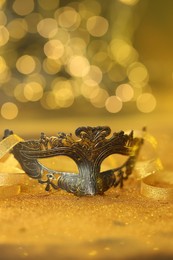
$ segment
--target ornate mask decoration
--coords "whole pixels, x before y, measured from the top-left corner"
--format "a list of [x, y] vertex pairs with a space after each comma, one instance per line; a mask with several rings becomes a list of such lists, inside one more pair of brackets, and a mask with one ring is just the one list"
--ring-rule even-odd
[[[115, 133], [109, 138], [108, 137], [112, 130], [107, 126], [99, 126], [97, 127], [80, 127], [75, 130], [76, 137], [73, 137], [72, 134], [68, 134], [61, 132], [54, 136], [48, 137], [42, 132], [39, 140], [34, 140], [22, 141], [15, 145], [11, 151], [20, 164], [23, 170], [32, 178], [38, 179], [39, 183], [46, 184], [46, 190], [49, 191], [51, 187], [55, 189], [61, 188], [78, 196], [102, 194], [107, 190], [113, 186], [115, 187], [119, 185], [123, 187], [123, 182], [132, 172], [141, 146], [143, 142], [143, 138], [133, 138], [133, 130], [130, 134], [126, 134], [122, 131]], [[69, 157], [74, 160], [77, 165], [79, 170], [79, 174], [68, 172], [55, 171], [46, 167], [39, 162], [38, 159], [51, 157], [64, 155]], [[128, 158], [124, 164], [119, 167], [102, 172], [100, 171], [103, 160], [113, 154], [119, 154], [128, 156]], [[5, 130], [4, 134], [4, 138], [14, 133], [9, 130]], [[43, 178], [46, 174], [46, 179]]]

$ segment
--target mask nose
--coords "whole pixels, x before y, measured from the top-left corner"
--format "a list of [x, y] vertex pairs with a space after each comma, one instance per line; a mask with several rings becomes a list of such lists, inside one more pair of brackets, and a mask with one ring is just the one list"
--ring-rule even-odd
[[90, 181], [85, 184], [88, 186], [85, 187], [86, 191], [86, 195], [90, 195], [93, 196], [97, 193], [96, 184], [94, 182]]

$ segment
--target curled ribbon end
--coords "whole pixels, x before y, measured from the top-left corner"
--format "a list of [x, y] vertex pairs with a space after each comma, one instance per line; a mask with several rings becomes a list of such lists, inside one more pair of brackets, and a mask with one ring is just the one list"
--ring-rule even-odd
[[20, 142], [24, 141], [23, 140], [22, 138], [15, 134], [10, 134], [10, 135], [3, 139], [0, 143], [0, 159], [8, 153], [14, 146]]

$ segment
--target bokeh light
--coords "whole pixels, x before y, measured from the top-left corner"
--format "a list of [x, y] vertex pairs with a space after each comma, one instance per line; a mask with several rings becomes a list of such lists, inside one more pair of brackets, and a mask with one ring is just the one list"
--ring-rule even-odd
[[120, 98], [116, 96], [111, 96], [109, 97], [108, 97], [105, 104], [107, 111], [111, 113], [115, 113], [119, 112], [122, 108], [122, 102]]
[[[13, 0], [10, 6], [9, 1], [0, 0], [0, 84], [1, 98], [0, 105], [4, 107], [1, 111], [1, 116], [7, 119], [4, 108], [9, 101], [17, 108], [14, 120], [18, 115], [18, 108], [23, 107], [29, 110], [36, 106], [38, 114], [44, 114], [44, 110], [67, 111], [71, 114], [74, 110], [81, 112], [87, 108], [90, 114], [98, 109], [100, 113], [111, 114], [118, 113], [123, 114], [132, 111], [144, 113], [152, 113], [156, 108], [158, 103], [153, 88], [157, 82], [153, 63], [149, 59], [145, 62], [138, 44], [138, 39], [136, 31], [140, 23], [144, 7], [139, 0], [121, 0], [113, 1], [108, 4], [102, 0], [63, 1], [55, 0], [26, 0]], [[78, 104], [83, 104], [84, 109], [78, 110]], [[146, 38], [142, 41], [150, 41], [151, 37]]]
[[57, 92], [54, 92], [55, 94], [56, 103], [59, 107], [63, 108], [67, 108], [71, 106], [73, 104], [74, 100], [74, 96], [72, 90], [68, 88], [61, 88], [55, 91]]
[[27, 34], [27, 30], [28, 30], [27, 24], [25, 20], [21, 18], [18, 18], [13, 20], [7, 24], [7, 27], [10, 37], [11, 40], [17, 41], [21, 39]]
[[22, 56], [18, 59], [16, 63], [16, 67], [20, 73], [25, 74], [29, 74], [33, 72], [35, 68], [36, 64], [35, 63], [34, 58], [28, 55], [24, 55]]
[[132, 63], [132, 62], [137, 60], [138, 56], [138, 55], [136, 51], [132, 46], [131, 44], [122, 39], [120, 39], [116, 38], [118, 39], [114, 39], [110, 42], [109, 49], [109, 53], [110, 57], [116, 61], [118, 63], [126, 67]]
[[1, 108], [1, 114], [4, 119], [6, 119], [11, 120], [16, 118], [18, 114], [18, 109], [17, 105], [11, 102], [7, 102], [3, 104]]
[[28, 74], [24, 81], [25, 82], [27, 83], [32, 82], [36, 82], [40, 84], [43, 88], [44, 89], [45, 89], [46, 83], [45, 79], [42, 75], [42, 74], [37, 73], [33, 73], [29, 75]]
[[46, 19], [42, 19], [38, 24], [37, 27], [38, 33], [42, 36], [46, 38], [51, 38], [56, 35], [56, 34], [58, 30], [58, 28], [56, 20], [51, 18], [44, 18]]
[[16, 84], [14, 91], [14, 97], [15, 97], [17, 101], [19, 101], [23, 103], [24, 101], [24, 103], [29, 101], [29, 100], [25, 98], [24, 92], [25, 84], [23, 83], [18, 83], [20, 84]]
[[90, 17], [87, 21], [87, 29], [88, 31], [92, 36], [99, 37], [103, 36], [107, 31], [109, 26], [108, 22], [104, 17], [100, 16], [92, 16], [94, 17]]
[[59, 108], [56, 101], [56, 97], [54, 92], [50, 91], [45, 91], [47, 92], [44, 92], [42, 99], [40, 101], [41, 104], [44, 109], [51, 110]]
[[71, 50], [73, 55], [84, 55], [86, 51], [87, 44], [86, 43], [83, 39], [76, 37], [72, 37], [74, 38], [69, 39], [68, 44], [69, 49]]
[[43, 87], [37, 82], [31, 82], [27, 83], [24, 87], [24, 92], [23, 90], [24, 96], [25, 98], [30, 101], [37, 101], [41, 99], [43, 95]]
[[51, 59], [55, 59], [54, 60], [61, 58], [64, 53], [64, 47], [61, 41], [57, 40], [51, 40], [47, 42], [44, 46], [44, 52], [47, 57]]
[[58, 23], [59, 26], [63, 28], [71, 30], [75, 30], [80, 24], [81, 20], [80, 16], [73, 8], [69, 7], [65, 7], [58, 9], [55, 13], [55, 18], [57, 19]]
[[61, 69], [61, 64], [58, 59], [57, 61], [55, 58], [55, 60], [47, 58], [45, 60], [44, 58], [43, 64], [43, 68], [46, 73], [52, 75], [58, 73]]
[[145, 82], [145, 84], [148, 80], [148, 76], [149, 78], [148, 72], [145, 66], [142, 64], [138, 62], [134, 62], [136, 63], [132, 63], [128, 68], [127, 72], [129, 80], [133, 83], [137, 83], [139, 84]]
[[87, 75], [90, 69], [90, 65], [88, 59], [86, 57], [82, 56], [81, 56], [75, 55], [77, 56], [72, 56], [69, 61], [68, 67], [70, 74], [76, 77], [83, 77]]
[[53, 10], [58, 7], [59, 3], [59, 0], [50, 0], [52, 1], [44, 0], [38, 0], [38, 2], [41, 8], [48, 11]]
[[139, 110], [140, 111], [144, 113], [149, 113], [153, 111], [155, 109], [156, 105], [156, 100], [153, 94], [149, 93], [144, 93], [140, 95], [137, 99], [137, 107]]
[[100, 68], [96, 66], [92, 65], [91, 65], [88, 72], [83, 79], [85, 84], [90, 86], [94, 86], [95, 85], [100, 84], [100, 83], [102, 79], [102, 72]]
[[25, 1], [21, 0], [15, 0], [12, 6], [14, 11], [19, 15], [23, 16], [28, 14], [32, 12], [34, 8], [34, 0], [29, 0]]
[[116, 90], [116, 96], [117, 96], [124, 102], [130, 101], [133, 97], [134, 95], [134, 91], [132, 87], [128, 84], [122, 84], [118, 86]]

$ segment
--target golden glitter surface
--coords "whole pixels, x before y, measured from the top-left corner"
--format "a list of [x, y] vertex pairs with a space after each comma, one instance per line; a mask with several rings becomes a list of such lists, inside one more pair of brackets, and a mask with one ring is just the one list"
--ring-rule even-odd
[[13, 259], [21, 259], [26, 253], [29, 259], [35, 259], [39, 256], [46, 260], [49, 255], [53, 260], [57, 257], [61, 259], [90, 259], [92, 255], [96, 259], [137, 259], [140, 257], [154, 259], [162, 255], [166, 257], [173, 254], [172, 244], [173, 228], [173, 206], [172, 202], [166, 202], [148, 199], [139, 194], [139, 185], [130, 179], [123, 190], [116, 190], [112, 189], [103, 196], [87, 197], [83, 197], [79, 198], [73, 195], [60, 191], [49, 194], [43, 192], [32, 194], [26, 193], [22, 193], [16, 197], [4, 199], [0, 201], [0, 214], [1, 231], [0, 235], [1, 251], [7, 257], [13, 257]]
[[[172, 244], [173, 230], [173, 205], [172, 200], [163, 200], [158, 197], [148, 196], [140, 194], [140, 182], [132, 177], [124, 183], [123, 189], [117, 188], [112, 188], [102, 196], [93, 196], [77, 197], [62, 190], [54, 191], [47, 193], [43, 186], [25, 176], [24, 180], [20, 185], [21, 192], [17, 196], [5, 197], [0, 197], [0, 222], [1, 226], [0, 239], [1, 256], [5, 259], [28, 259], [48, 259], [49, 256], [52, 259], [141, 259], [171, 259], [173, 252]], [[171, 143], [172, 137], [163, 133], [161, 127], [160, 130], [155, 131], [159, 149], [158, 153], [165, 166], [166, 164], [172, 170], [172, 162], [171, 158], [166, 156], [165, 150], [171, 155], [172, 151]], [[75, 170], [76, 165], [62, 156], [59, 162], [66, 167], [62, 170]], [[153, 179], [153, 183], [148, 183], [157, 187], [164, 188], [167, 182], [159, 183], [162, 179]], [[51, 158], [47, 165], [53, 169], [58, 163], [58, 159]], [[109, 158], [102, 167], [112, 167], [113, 160]], [[10, 157], [5, 160], [10, 160], [10, 165], [17, 167], [14, 162], [14, 158]], [[169, 184], [172, 185], [169, 180], [165, 177]]]

